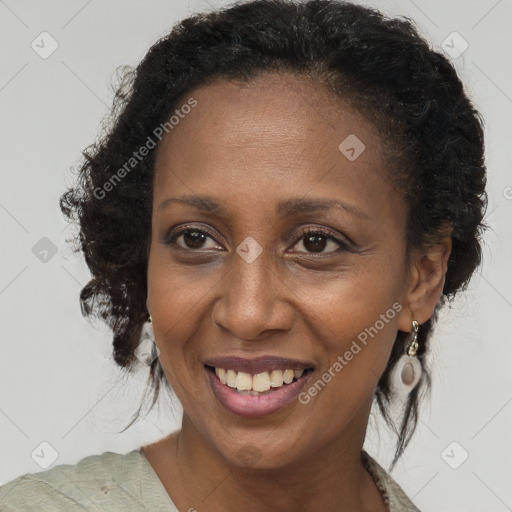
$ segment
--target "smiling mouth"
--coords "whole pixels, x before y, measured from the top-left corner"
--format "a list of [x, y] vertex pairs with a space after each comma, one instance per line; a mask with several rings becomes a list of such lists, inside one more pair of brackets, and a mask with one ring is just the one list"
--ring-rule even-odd
[[301, 377], [309, 375], [313, 370], [313, 368], [309, 368], [278, 370], [267, 371], [254, 374], [229, 369], [210, 366], [205, 364], [205, 368], [211, 373], [215, 375], [220, 382], [240, 394], [252, 396], [258, 396], [270, 394], [281, 388], [285, 387], [298, 381]]

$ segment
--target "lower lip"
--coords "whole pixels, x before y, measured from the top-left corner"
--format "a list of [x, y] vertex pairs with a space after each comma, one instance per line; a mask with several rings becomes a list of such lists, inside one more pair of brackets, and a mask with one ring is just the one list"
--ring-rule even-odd
[[312, 372], [308, 371], [295, 382], [285, 385], [269, 393], [260, 395], [247, 395], [239, 393], [234, 389], [222, 383], [216, 375], [205, 367], [213, 393], [225, 408], [234, 413], [241, 416], [252, 418], [264, 416], [274, 413], [282, 409], [292, 402], [300, 393]]

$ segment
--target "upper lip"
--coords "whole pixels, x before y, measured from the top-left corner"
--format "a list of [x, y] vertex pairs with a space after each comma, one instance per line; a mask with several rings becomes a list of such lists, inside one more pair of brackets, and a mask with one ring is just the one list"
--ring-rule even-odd
[[233, 356], [225, 356], [213, 357], [203, 361], [204, 364], [209, 366], [254, 374], [275, 370], [302, 369], [315, 368], [312, 363], [304, 360], [300, 360], [271, 355], [266, 355], [254, 358], [245, 358]]

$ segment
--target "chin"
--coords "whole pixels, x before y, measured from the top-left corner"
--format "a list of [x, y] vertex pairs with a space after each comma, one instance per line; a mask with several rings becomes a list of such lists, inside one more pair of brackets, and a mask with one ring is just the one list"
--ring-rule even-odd
[[[289, 433], [281, 432], [285, 430], [284, 426], [278, 426], [259, 433], [252, 432], [245, 435], [237, 428], [237, 432], [224, 433], [221, 439], [212, 439], [216, 450], [226, 461], [240, 469], [255, 470], [270, 470], [283, 468], [287, 466], [298, 464], [298, 460], [307, 457], [306, 450], [307, 446], [311, 446], [309, 436], [297, 434], [297, 439], [292, 438]], [[237, 443], [233, 442], [236, 438], [241, 440]]]

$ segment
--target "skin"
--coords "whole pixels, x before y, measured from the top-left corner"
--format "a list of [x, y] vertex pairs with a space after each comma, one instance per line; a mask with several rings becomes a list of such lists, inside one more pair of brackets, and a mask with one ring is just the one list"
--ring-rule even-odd
[[[189, 93], [199, 103], [160, 143], [156, 157], [147, 302], [164, 371], [184, 410], [182, 429], [144, 448], [145, 455], [179, 510], [204, 512], [249, 510], [260, 511], [386, 511], [386, 506], [360, 459], [375, 387], [386, 366], [398, 329], [410, 332], [413, 318], [421, 324], [431, 316], [442, 291], [451, 244], [449, 236], [428, 250], [415, 251], [405, 260], [406, 211], [401, 192], [394, 187], [385, 168], [378, 129], [317, 82], [274, 72], [242, 84], [220, 79]], [[276, 413], [255, 419], [239, 417], [224, 408], [211, 391], [202, 363], [205, 358], [220, 355], [251, 357], [269, 354], [313, 361], [315, 370], [309, 382], [315, 382], [348, 350], [356, 337], [396, 303], [403, 307], [306, 406], [296, 400]], [[302, 211], [283, 218], [274, 211], [278, 202], [294, 198], [338, 199], [360, 210], [361, 216], [335, 206], [324, 211]], [[225, 217], [176, 202], [160, 208], [167, 198], [200, 194], [212, 197], [225, 208]], [[321, 228], [340, 239], [353, 241], [349, 251], [323, 235], [318, 249], [300, 234], [305, 227]], [[356, 160], [350, 162], [337, 148], [349, 134], [356, 134], [366, 148]], [[170, 230], [186, 224], [193, 230], [210, 229], [201, 245], [189, 236], [177, 237], [173, 246], [164, 242]], [[258, 242], [264, 251], [249, 265], [235, 250], [248, 235]]]

